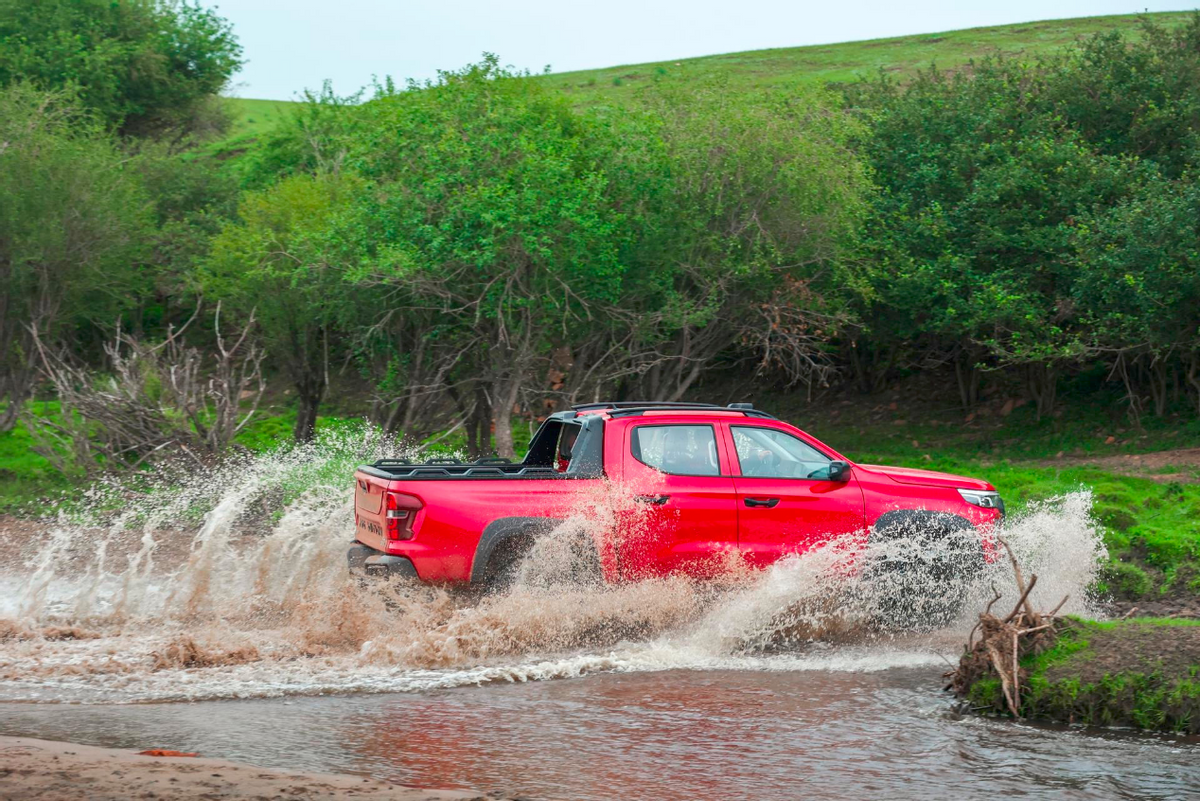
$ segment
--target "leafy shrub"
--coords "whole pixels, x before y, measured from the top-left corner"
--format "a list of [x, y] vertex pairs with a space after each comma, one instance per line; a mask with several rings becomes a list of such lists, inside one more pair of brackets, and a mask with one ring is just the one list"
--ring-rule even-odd
[[1149, 593], [1153, 587], [1153, 583], [1150, 577], [1143, 569], [1129, 562], [1111, 560], [1104, 568], [1102, 579], [1114, 596], [1121, 599], [1133, 600], [1143, 597]]

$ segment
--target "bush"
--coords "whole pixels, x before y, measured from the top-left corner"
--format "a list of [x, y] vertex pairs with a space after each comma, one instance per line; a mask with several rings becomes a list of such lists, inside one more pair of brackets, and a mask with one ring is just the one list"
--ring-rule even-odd
[[1135, 600], [1146, 596], [1154, 586], [1150, 577], [1143, 569], [1129, 562], [1110, 560], [1105, 567], [1102, 574], [1102, 580], [1116, 598], [1124, 600]]
[[82, 102], [111, 126], [129, 134], [144, 135], [211, 126], [215, 105], [208, 101], [222, 89], [241, 64], [241, 49], [228, 22], [212, 11], [190, 4], [153, 0], [0, 0], [0, 86], [28, 80], [45, 89], [78, 88]]

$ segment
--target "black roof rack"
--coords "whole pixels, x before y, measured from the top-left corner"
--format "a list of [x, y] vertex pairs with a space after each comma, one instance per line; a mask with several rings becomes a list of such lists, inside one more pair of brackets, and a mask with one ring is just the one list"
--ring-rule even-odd
[[611, 410], [610, 417], [636, 416], [651, 411], [673, 410], [682, 411], [738, 411], [749, 417], [776, 419], [773, 415], [753, 408], [751, 403], [733, 403], [726, 406], [715, 404], [683, 402], [635, 402], [592, 403], [576, 405], [572, 408], [577, 411], [599, 410], [604, 409]]
[[623, 402], [598, 402], [573, 405], [572, 410], [581, 411], [603, 409], [622, 409], [681, 408], [693, 409], [704, 408], [718, 409], [725, 408], [715, 404], [680, 402], [631, 401]]

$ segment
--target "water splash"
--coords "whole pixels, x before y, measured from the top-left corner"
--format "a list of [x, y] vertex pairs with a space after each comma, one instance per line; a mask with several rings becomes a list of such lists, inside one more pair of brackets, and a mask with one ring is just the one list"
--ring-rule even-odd
[[[676, 669], [863, 670], [941, 662], [941, 653], [953, 652], [994, 587], [1016, 603], [1008, 560], [978, 561], [967, 575], [926, 579], [912, 566], [979, 555], [978, 535], [912, 531], [864, 545], [861, 536], [843, 539], [756, 572], [729, 554], [711, 582], [663, 578], [615, 586], [597, 584], [579, 562], [580, 537], [654, 538], [627, 492], [606, 483], [532, 550], [510, 591], [483, 597], [419, 585], [360, 583], [346, 573], [344, 555], [354, 523], [349, 477], [355, 465], [378, 457], [414, 456], [368, 427], [327, 434], [314, 443], [231, 460], [208, 472], [165, 479], [136, 493], [121, 485], [94, 489], [84, 504], [111, 509], [105, 515], [64, 511], [41, 527], [18, 558], [0, 564], [0, 700], [119, 702], [357, 691], [402, 691], [499, 681], [526, 681], [598, 672]], [[1071, 593], [1067, 611], [1087, 612], [1085, 595], [1105, 554], [1083, 491], [1036, 507], [1005, 525], [1003, 534], [1027, 570], [1040, 576], [1033, 602], [1048, 608]], [[888, 627], [895, 618], [930, 622], [918, 633]]]

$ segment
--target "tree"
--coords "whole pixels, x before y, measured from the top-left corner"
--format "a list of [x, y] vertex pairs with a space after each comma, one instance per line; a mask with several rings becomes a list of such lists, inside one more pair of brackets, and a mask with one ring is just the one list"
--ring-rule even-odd
[[53, 345], [74, 337], [88, 324], [110, 324], [138, 299], [143, 282], [135, 269], [151, 230], [150, 205], [134, 168], [123, 158], [97, 121], [76, 106], [72, 97], [64, 92], [45, 94], [23, 83], [0, 90], [0, 395], [8, 404], [0, 418], [0, 432], [11, 428], [34, 387], [34, 338]]
[[322, 174], [292, 176], [269, 189], [245, 193], [239, 204], [237, 221], [227, 224], [213, 240], [211, 256], [198, 272], [199, 289], [208, 297], [221, 302], [244, 321], [253, 316], [271, 364], [278, 365], [289, 378], [299, 398], [294, 436], [298, 440], [310, 440], [314, 434], [317, 415], [328, 386], [331, 353], [336, 354], [341, 344], [339, 324], [356, 308], [336, 240], [330, 236], [334, 220], [357, 184], [351, 176]]
[[629, 150], [625, 143], [637, 140], [638, 132], [623, 132], [616, 158], [617, 189], [635, 187], [640, 197], [622, 196], [621, 209], [636, 209], [637, 243], [635, 281], [626, 286], [627, 304], [637, 310], [647, 337], [638, 351], [638, 394], [652, 398], [679, 400], [720, 353], [754, 353], [761, 369], [783, 372], [787, 382], [822, 383], [829, 378], [827, 345], [844, 321], [845, 298], [856, 290], [845, 260], [853, 245], [869, 183], [862, 163], [848, 147], [858, 126], [840, 110], [836, 97], [813, 89], [745, 95], [716, 84], [688, 92], [654, 91], [644, 98], [647, 110], [640, 134], [652, 142]]
[[1190, 392], [1200, 402], [1200, 261], [1200, 187], [1190, 178], [1178, 181], [1152, 179], [1133, 197], [1084, 219], [1077, 230], [1077, 254], [1080, 276], [1074, 289], [1074, 300], [1087, 317], [1089, 350], [1110, 360], [1125, 385], [1134, 415], [1138, 414], [1142, 406], [1138, 385], [1148, 388], [1155, 414], [1164, 414], [1171, 392], [1170, 372], [1175, 364], [1180, 364]]
[[885, 79], [858, 88], [852, 97], [873, 121], [865, 146], [880, 185], [866, 235], [872, 257], [864, 270], [871, 289], [860, 315], [875, 340], [867, 346], [886, 354], [867, 385], [877, 387], [901, 348], [910, 348], [909, 360], [926, 367], [950, 361], [956, 365], [965, 408], [976, 402], [978, 364], [1020, 366], [1041, 415], [1053, 408], [1059, 368], [1082, 356], [1080, 318], [1071, 298], [1076, 275], [1072, 233], [1077, 220], [1093, 208], [1118, 202], [1138, 185], [1141, 173], [1131, 161], [1101, 153], [1060, 117], [1046, 100], [1053, 74], [1031, 66], [1003, 60], [985, 60], [969, 75], [927, 71], [903, 89]]
[[228, 22], [212, 11], [186, 2], [159, 0], [0, 0], [0, 87], [25, 80], [45, 89], [77, 88], [81, 104], [94, 111], [100, 120], [126, 134], [142, 136], [192, 130], [211, 112], [215, 97], [241, 65], [241, 49]]
[[546, 372], [550, 351], [572, 337], [572, 331], [602, 318], [600, 311], [618, 299], [628, 264], [620, 256], [627, 237], [622, 215], [611, 205], [594, 130], [561, 99], [531, 80], [501, 69], [493, 57], [458, 72], [443, 73], [435, 83], [402, 91], [386, 87], [362, 109], [360, 132], [350, 144], [348, 160], [372, 183], [356, 208], [352, 235], [361, 255], [359, 279], [402, 314], [432, 314], [442, 325], [429, 328], [429, 336], [455, 342], [460, 370], [469, 375], [461, 387], [491, 422], [499, 454], [513, 457], [512, 420], [532, 376]]

